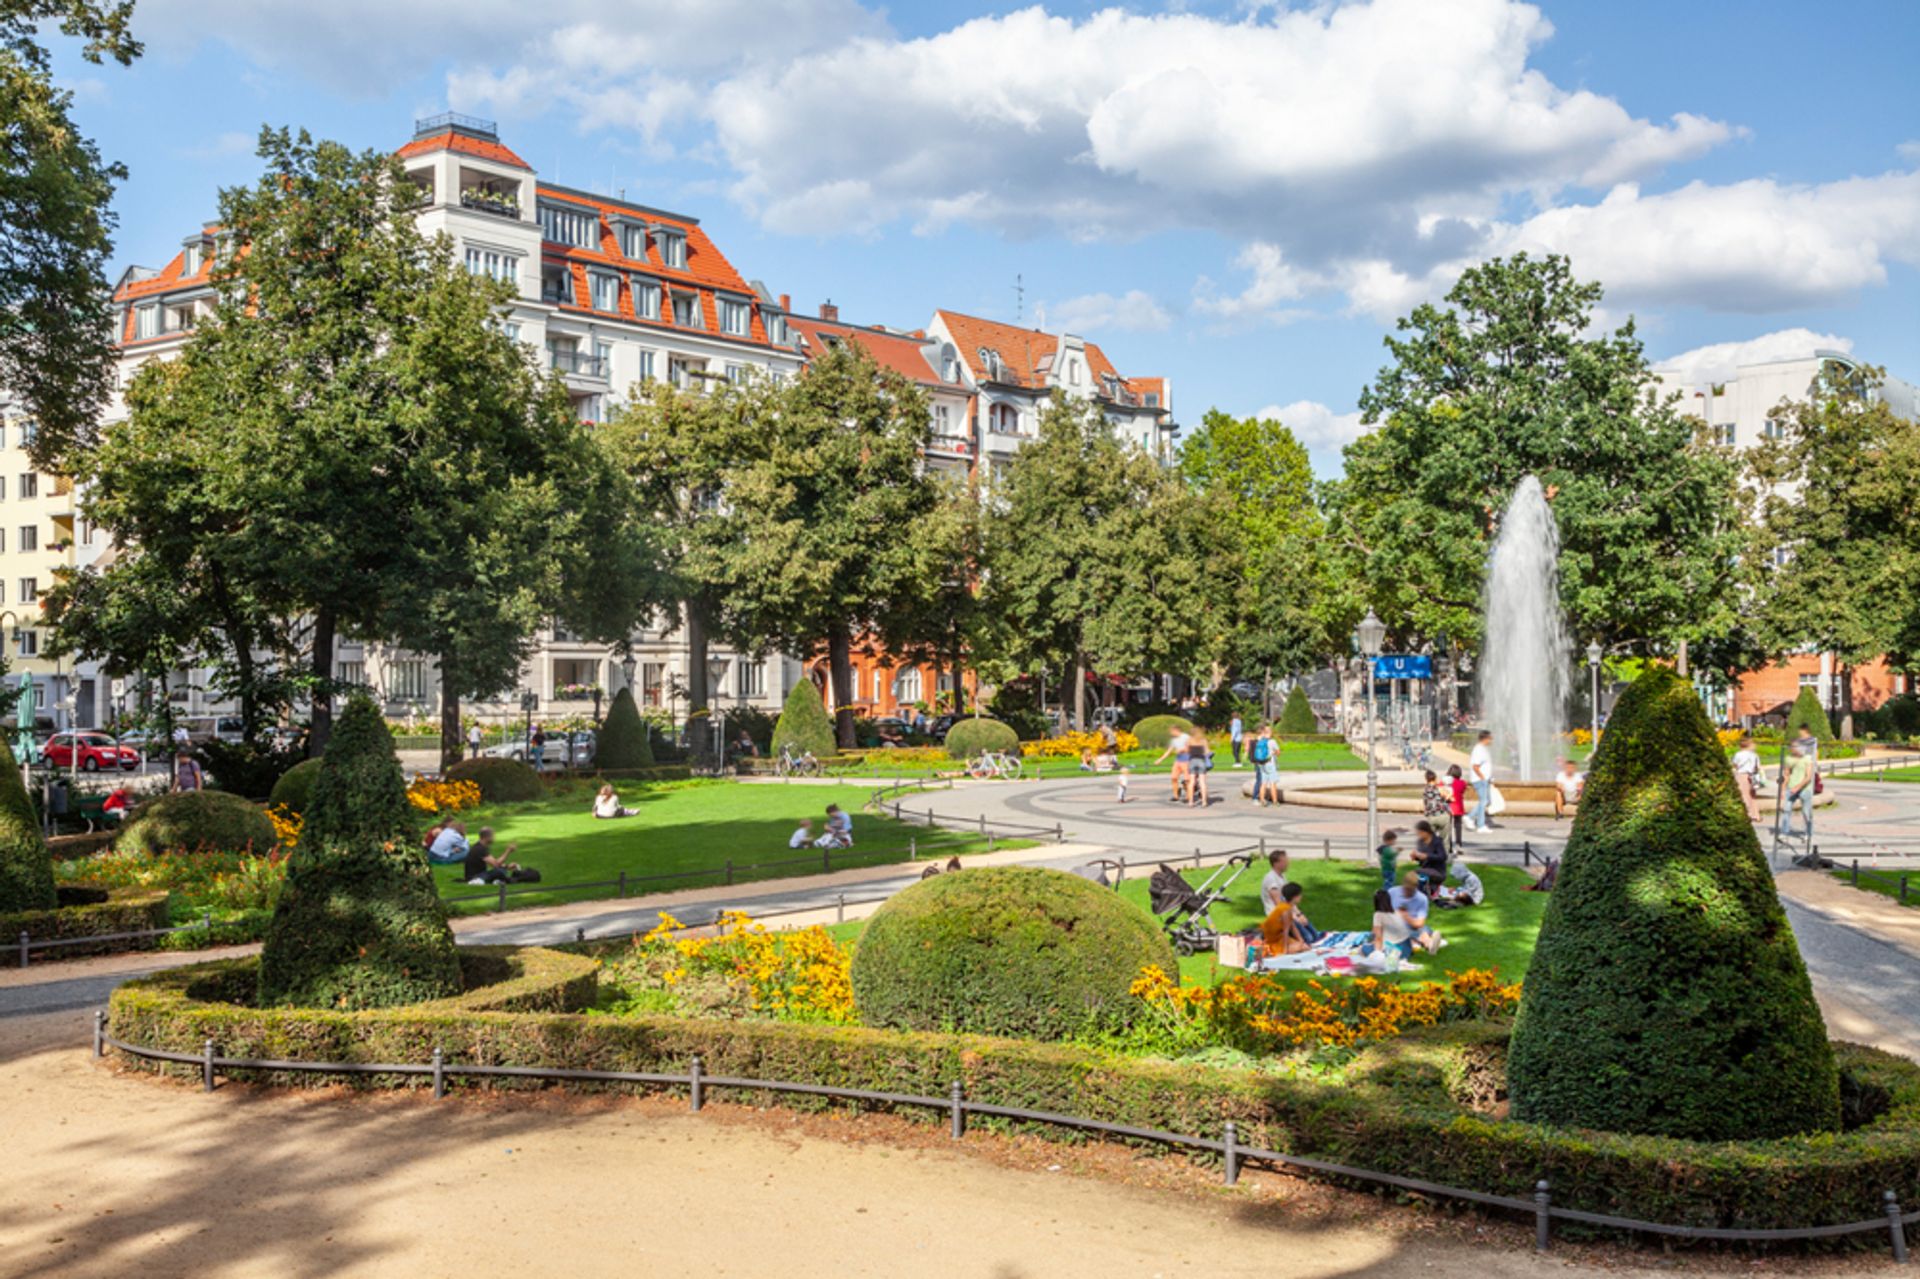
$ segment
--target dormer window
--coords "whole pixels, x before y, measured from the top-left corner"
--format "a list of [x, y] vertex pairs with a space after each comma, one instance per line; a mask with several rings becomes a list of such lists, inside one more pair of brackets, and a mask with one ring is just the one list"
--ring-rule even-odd
[[202, 242], [195, 241], [185, 245], [181, 278], [189, 278], [198, 274], [204, 264], [205, 252]]
[[744, 337], [750, 334], [750, 316], [748, 303], [736, 299], [722, 298], [718, 300], [718, 313], [721, 332], [729, 335]]
[[676, 229], [661, 227], [655, 229], [655, 237], [660, 253], [663, 265], [669, 268], [683, 270], [687, 267], [687, 244], [685, 234]]
[[645, 228], [628, 224], [621, 227], [620, 233], [623, 256], [634, 261], [646, 261], [646, 243], [647, 237]]
[[695, 328], [703, 327], [701, 320], [698, 295], [693, 293], [674, 292], [672, 296], [673, 323], [679, 327]]
[[548, 264], [543, 267], [541, 300], [548, 303], [561, 304], [571, 304], [574, 300], [572, 272], [567, 266], [559, 264]]
[[767, 340], [772, 344], [785, 345], [788, 340], [785, 316], [777, 312], [763, 312], [763, 323], [766, 330]]
[[594, 310], [612, 313], [618, 312], [619, 285], [617, 276], [598, 272], [590, 273], [592, 304]]
[[143, 339], [158, 336], [160, 329], [159, 325], [160, 317], [159, 307], [153, 303], [135, 308], [135, 339]]
[[538, 209], [544, 236], [548, 240], [574, 247], [598, 248], [598, 217], [590, 212], [549, 204], [542, 204]]
[[1145, 407], [1154, 408], [1160, 407], [1160, 398], [1158, 392], [1147, 392], [1144, 396]]
[[661, 287], [658, 283], [635, 277], [630, 282], [636, 315], [643, 319], [658, 320], [661, 314]]

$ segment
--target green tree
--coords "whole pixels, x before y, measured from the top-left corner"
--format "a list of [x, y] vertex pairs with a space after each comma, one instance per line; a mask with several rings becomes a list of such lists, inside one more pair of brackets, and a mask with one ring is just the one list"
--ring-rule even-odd
[[21, 779], [18, 763], [4, 737], [0, 737], [0, 913], [54, 908], [58, 902], [50, 854], [38, 820]]
[[1802, 686], [1791, 708], [1785, 728], [1789, 739], [1797, 736], [1799, 728], [1806, 727], [1820, 743], [1832, 742], [1835, 735], [1829, 719], [1814, 689]]
[[1289, 692], [1276, 729], [1278, 733], [1285, 735], [1311, 735], [1319, 732], [1317, 720], [1303, 686], [1295, 685]]
[[1447, 295], [1447, 307], [1422, 304], [1385, 341], [1394, 359], [1361, 394], [1360, 409], [1375, 429], [1346, 448], [1345, 476], [1330, 488], [1330, 531], [1346, 574], [1405, 643], [1445, 636], [1474, 649], [1482, 639], [1480, 597], [1486, 556], [1501, 513], [1519, 480], [1532, 473], [1548, 488], [1561, 537], [1561, 594], [1575, 640], [1664, 651], [1733, 630], [1739, 601], [1741, 533], [1738, 465], [1729, 450], [1714, 447], [1656, 386], [1631, 321], [1608, 334], [1592, 327], [1602, 287], [1574, 279], [1566, 258], [1519, 255], [1470, 268]]
[[1770, 416], [1774, 429], [1748, 454], [1750, 475], [1760, 492], [1760, 519], [1749, 558], [1766, 566], [1758, 626], [1764, 646], [1773, 653], [1810, 649], [1833, 653], [1841, 664], [1842, 714], [1851, 719], [1852, 667], [1901, 648], [1917, 614], [1911, 584], [1920, 565], [1920, 424], [1900, 417], [1874, 392], [1884, 379], [1880, 369], [1854, 369], [1832, 361], [1823, 368], [1806, 400], [1782, 402]]
[[1838, 1129], [1841, 1114], [1838, 1077], [1820, 1011], [1770, 872], [1714, 733], [1689, 681], [1658, 666], [1640, 677], [1621, 698], [1597, 752], [1529, 969], [1511, 1043], [1507, 1073], [1515, 1119], [1560, 1127], [1721, 1141]]
[[649, 728], [638, 712], [631, 689], [622, 688], [615, 696], [598, 736], [595, 749], [595, 766], [604, 769], [629, 769], [649, 766], [654, 763]]
[[289, 861], [286, 882], [265, 939], [259, 967], [259, 1002], [264, 1006], [287, 1005], [351, 1010], [417, 1002], [459, 993], [461, 980], [454, 940], [429, 870], [416, 845], [414, 817], [389, 730], [371, 698], [356, 696], [347, 705], [322, 761], [306, 811], [300, 842]]
[[128, 30], [133, 4], [77, 0], [0, 0], [0, 224], [7, 232], [0, 236], [0, 389], [17, 399], [38, 428], [28, 447], [38, 467], [64, 473], [69, 456], [89, 440], [109, 389], [114, 358], [109, 289], [103, 274], [115, 221], [110, 206], [115, 184], [126, 177], [124, 166], [103, 161], [95, 144], [73, 125], [71, 94], [54, 85], [50, 55], [39, 38], [50, 25], [81, 41], [80, 56], [97, 65], [107, 58], [128, 66], [143, 50]]
[[936, 676], [926, 698], [932, 702], [943, 679], [948, 680], [954, 693], [946, 709], [955, 715], [965, 713], [964, 669], [971, 650], [970, 639], [982, 624], [979, 591], [985, 521], [984, 498], [977, 482], [935, 474], [933, 478], [934, 503], [905, 530], [908, 565], [902, 579], [911, 588], [900, 597], [889, 650], [896, 662], [932, 665]]
[[770, 746], [771, 754], [778, 756], [789, 745], [796, 755], [809, 751], [822, 758], [838, 753], [834, 728], [826, 712], [819, 691], [811, 679], [802, 677], [789, 692], [774, 730]]
[[1193, 668], [1208, 657], [1221, 632], [1214, 617], [1227, 558], [1208, 508], [1176, 476], [1150, 456], [1117, 440], [1097, 405], [1057, 395], [1041, 416], [1038, 437], [1018, 452], [994, 494], [985, 534], [986, 564], [981, 610], [993, 623], [984, 640], [996, 655], [1016, 669], [1066, 671], [1074, 693], [1074, 723], [1085, 724], [1086, 674], [1095, 671], [1129, 674]]

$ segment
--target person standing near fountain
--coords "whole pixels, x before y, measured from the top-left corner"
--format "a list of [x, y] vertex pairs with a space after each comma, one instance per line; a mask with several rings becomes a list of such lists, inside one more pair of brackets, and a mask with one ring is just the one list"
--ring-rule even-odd
[[1489, 810], [1493, 780], [1492, 732], [1482, 730], [1470, 754], [1469, 763], [1469, 779], [1476, 793], [1476, 803], [1469, 817], [1468, 829], [1477, 833], [1493, 829]]

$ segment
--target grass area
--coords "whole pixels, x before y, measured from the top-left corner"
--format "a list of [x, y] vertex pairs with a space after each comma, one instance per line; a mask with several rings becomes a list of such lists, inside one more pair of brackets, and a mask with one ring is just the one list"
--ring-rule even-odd
[[[1420, 983], [1470, 969], [1493, 969], [1506, 982], [1520, 981], [1526, 973], [1547, 902], [1547, 895], [1523, 891], [1534, 878], [1515, 867], [1474, 865], [1487, 893], [1480, 907], [1434, 912], [1431, 923], [1451, 943], [1437, 956], [1417, 956], [1416, 969], [1382, 980]], [[1301, 907], [1315, 926], [1327, 931], [1370, 928], [1373, 892], [1378, 888], [1378, 869], [1372, 862], [1296, 860], [1290, 865], [1289, 879], [1304, 886]], [[1241, 873], [1229, 898], [1213, 907], [1214, 924], [1225, 931], [1237, 931], [1260, 923], [1259, 883], [1267, 868], [1258, 862]], [[1183, 983], [1207, 985], [1243, 970], [1220, 967], [1210, 954], [1180, 958], [1180, 975]], [[1145, 910], [1149, 909], [1146, 877], [1125, 880], [1118, 891]], [[828, 933], [843, 944], [857, 940], [865, 921], [829, 926]], [[1273, 973], [1277, 979], [1303, 985], [1317, 978], [1308, 971]], [[1189, 882], [1197, 886], [1214, 870], [1183, 871]]]
[[1875, 772], [1863, 771], [1857, 774], [1843, 774], [1849, 781], [1857, 777], [1864, 780], [1885, 781], [1910, 784], [1920, 783], [1920, 766], [1911, 766]]
[[[1854, 884], [1850, 870], [1838, 869], [1831, 872], [1835, 878], [1861, 890], [1876, 893], [1910, 907], [1920, 907], [1920, 871], [1878, 870], [1871, 877], [1863, 866], [1858, 885]], [[1903, 877], [1910, 881], [1906, 897], [1901, 898], [1899, 884]]]
[[[1318, 743], [1280, 743], [1278, 766], [1282, 771], [1363, 770], [1365, 760], [1344, 746]], [[830, 769], [830, 773], [854, 776], [910, 779], [951, 775], [964, 770], [960, 762], [890, 761], [883, 754], [855, 767]], [[1023, 776], [1049, 778], [1097, 775], [1083, 772], [1076, 758], [1028, 758], [1023, 760]], [[1159, 751], [1141, 750], [1121, 754], [1120, 765], [1132, 769], [1135, 776], [1170, 773], [1173, 761], [1158, 762]], [[1251, 763], [1241, 770], [1233, 770], [1230, 752], [1224, 741], [1217, 743], [1216, 773], [1238, 771], [1251, 775]]]
[[[800, 818], [811, 818], [816, 832], [822, 830], [825, 806], [836, 803], [853, 816], [855, 848], [833, 852], [834, 868], [906, 862], [911, 839], [923, 855], [936, 850], [941, 857], [985, 850], [982, 837], [903, 823], [862, 812], [871, 789], [859, 786], [772, 786], [704, 781], [622, 787], [622, 803], [639, 811], [625, 820], [598, 820], [590, 814], [590, 789], [531, 803], [480, 807], [462, 815], [470, 837], [483, 825], [495, 828], [497, 849], [518, 845], [512, 859], [541, 871], [543, 886], [614, 879], [624, 870], [630, 878], [696, 872], [667, 884], [652, 883], [629, 890], [651, 892], [724, 883], [726, 862], [733, 861], [735, 883], [817, 873], [823, 868], [816, 850], [790, 850], [786, 843]], [[617, 887], [516, 893], [508, 897], [509, 909], [614, 897]], [[485, 892], [462, 883], [458, 867], [434, 867], [434, 877], [444, 898]], [[481, 913], [491, 909], [491, 900], [449, 903], [453, 913]], [[996, 848], [1023, 848], [1031, 842], [995, 839]]]

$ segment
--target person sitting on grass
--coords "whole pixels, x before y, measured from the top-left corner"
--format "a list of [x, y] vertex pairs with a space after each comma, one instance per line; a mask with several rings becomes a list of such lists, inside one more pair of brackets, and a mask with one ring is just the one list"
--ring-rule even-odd
[[1080, 751], [1079, 762], [1080, 771], [1087, 772], [1095, 771], [1095, 761], [1093, 751], [1089, 748], [1084, 748]]
[[1575, 762], [1570, 758], [1564, 758], [1559, 761], [1560, 768], [1554, 779], [1554, 795], [1555, 815], [1557, 819], [1567, 816], [1578, 803], [1584, 788], [1585, 776], [1577, 772]]
[[1286, 872], [1290, 863], [1286, 850], [1274, 850], [1267, 855], [1270, 868], [1261, 881], [1260, 890], [1260, 900], [1263, 917], [1272, 913], [1281, 903], [1282, 895], [1288, 883]]
[[801, 849], [810, 845], [814, 838], [810, 819], [802, 818], [790, 837], [788, 848], [793, 849]]
[[595, 819], [612, 819], [628, 817], [636, 815], [638, 810], [622, 806], [613, 785], [604, 783], [597, 795], [592, 808]]
[[1390, 890], [1382, 889], [1375, 892], [1371, 942], [1367, 950], [1389, 953], [1401, 960], [1411, 959], [1414, 933], [1401, 916], [1394, 910]]
[[851, 818], [836, 804], [831, 804], [826, 808], [825, 830], [815, 843], [815, 847], [827, 849], [852, 847], [853, 841]]
[[1435, 954], [1447, 943], [1428, 926], [1430, 899], [1421, 889], [1421, 878], [1418, 871], [1409, 870], [1405, 875], [1400, 886], [1390, 891], [1389, 896], [1392, 909], [1404, 923], [1411, 934], [1414, 946]]
[[495, 856], [493, 852], [494, 831], [489, 827], [482, 827], [478, 838], [468, 848], [464, 862], [464, 879], [470, 885], [485, 885], [514, 882], [528, 873], [525, 868], [509, 859], [517, 850], [517, 845], [508, 845], [503, 855]]
[[1297, 910], [1297, 904], [1303, 895], [1303, 887], [1297, 883], [1288, 883], [1282, 891], [1281, 900], [1262, 922], [1263, 954], [1271, 955], [1303, 953], [1311, 949], [1311, 942], [1303, 935]]
[[1459, 881], [1458, 888], [1449, 888], [1443, 884], [1432, 891], [1432, 900], [1435, 907], [1457, 908], [1479, 905], [1484, 901], [1485, 891], [1482, 882], [1464, 861], [1456, 861], [1451, 868]]
[[433, 864], [453, 864], [465, 861], [471, 852], [462, 821], [454, 820], [446, 823], [434, 837], [428, 848], [428, 861]]
[[1445, 840], [1436, 833], [1432, 823], [1422, 818], [1415, 826], [1416, 843], [1413, 854], [1424, 891], [1429, 891], [1446, 880], [1449, 856]]

